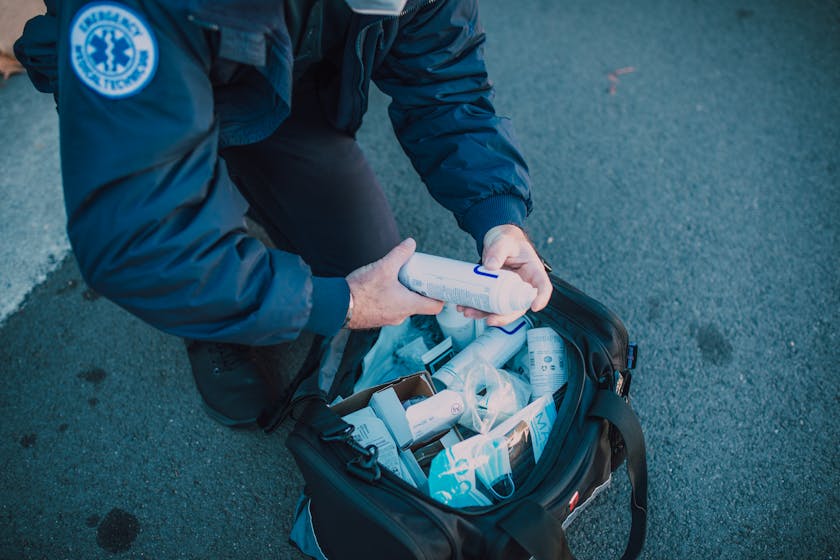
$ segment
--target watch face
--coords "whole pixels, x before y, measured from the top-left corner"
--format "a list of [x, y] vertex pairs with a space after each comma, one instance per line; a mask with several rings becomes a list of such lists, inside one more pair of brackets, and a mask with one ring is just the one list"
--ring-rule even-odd
[[350, 8], [355, 12], [363, 14], [377, 15], [396, 16], [400, 15], [405, 5], [407, 0], [345, 0]]

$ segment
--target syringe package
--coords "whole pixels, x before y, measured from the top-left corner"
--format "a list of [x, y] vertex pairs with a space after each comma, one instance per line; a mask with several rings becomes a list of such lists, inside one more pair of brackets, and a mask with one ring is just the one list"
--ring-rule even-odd
[[[317, 339], [287, 401], [261, 419], [269, 432], [290, 415], [296, 422], [286, 441], [306, 484], [297, 513], [291, 539], [308, 557], [336, 559], [494, 559], [571, 558], [563, 530], [595, 495], [608, 487], [613, 471], [624, 462], [630, 477], [631, 529], [623, 558], [635, 558], [641, 550], [646, 530], [647, 474], [644, 439], [627, 394], [638, 351], [617, 316], [591, 297], [551, 275], [554, 290], [549, 306], [499, 329], [460, 321], [448, 308], [446, 320], [414, 316], [403, 325], [374, 331], [354, 331], [342, 341]], [[324, 379], [335, 380], [323, 388]]]

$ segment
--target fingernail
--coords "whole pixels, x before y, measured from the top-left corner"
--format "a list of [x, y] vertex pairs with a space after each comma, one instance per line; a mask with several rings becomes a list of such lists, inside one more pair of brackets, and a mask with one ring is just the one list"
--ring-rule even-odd
[[501, 262], [499, 258], [497, 257], [490, 257], [485, 264], [485, 268], [496, 269], [500, 267], [501, 266]]

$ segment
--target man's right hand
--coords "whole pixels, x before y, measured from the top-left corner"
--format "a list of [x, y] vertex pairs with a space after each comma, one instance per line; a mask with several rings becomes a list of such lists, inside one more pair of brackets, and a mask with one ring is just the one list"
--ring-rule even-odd
[[346, 278], [352, 295], [354, 306], [351, 318], [347, 326], [352, 329], [364, 329], [399, 324], [411, 315], [436, 315], [442, 310], [443, 302], [422, 296], [405, 288], [398, 280], [398, 274], [401, 267], [415, 253], [416, 243], [413, 239], [409, 238], [399, 244], [380, 260], [364, 266], [350, 273]]

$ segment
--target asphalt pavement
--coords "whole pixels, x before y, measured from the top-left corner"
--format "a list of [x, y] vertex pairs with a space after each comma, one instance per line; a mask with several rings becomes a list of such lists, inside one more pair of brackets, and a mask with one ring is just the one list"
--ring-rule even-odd
[[[512, 118], [532, 172], [535, 210], [527, 225], [534, 242], [560, 275], [617, 311], [640, 346], [640, 366], [631, 393], [646, 436], [650, 477], [648, 536], [643, 558], [828, 559], [840, 556], [840, 453], [838, 449], [840, 338], [840, 5], [833, 1], [608, 1], [486, 0], [480, 3], [488, 36], [486, 59], [497, 90], [497, 110]], [[301, 558], [286, 541], [301, 478], [283, 444], [285, 429], [274, 435], [225, 429], [203, 415], [180, 340], [161, 334], [86, 288], [62, 237], [58, 157], [55, 152], [56, 116], [49, 97], [36, 93], [20, 75], [0, 87], [0, 222], [26, 216], [23, 226], [4, 230], [3, 256], [13, 247], [32, 247], [1, 264], [3, 302], [16, 301], [11, 279], [26, 263], [27, 301], [0, 326], [0, 559], [157, 558]], [[386, 114], [387, 99], [376, 91], [359, 138], [390, 197], [403, 234], [415, 236], [422, 251], [460, 258], [475, 259], [473, 243], [428, 195], [394, 139]], [[620, 557], [629, 523], [627, 476], [620, 470], [612, 485], [569, 529], [570, 542], [579, 558]], [[11, 190], [29, 194], [13, 204]]]

